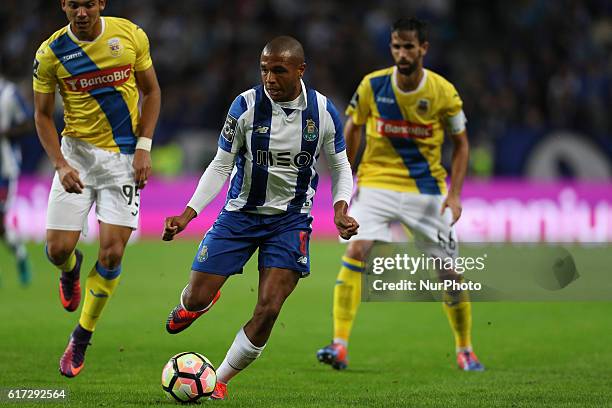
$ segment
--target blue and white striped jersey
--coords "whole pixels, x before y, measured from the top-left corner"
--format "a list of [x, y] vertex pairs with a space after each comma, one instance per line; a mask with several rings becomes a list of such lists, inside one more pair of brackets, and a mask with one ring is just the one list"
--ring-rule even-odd
[[337, 110], [329, 99], [313, 89], [307, 89], [302, 82], [302, 92], [295, 109], [289, 109], [271, 100], [261, 85], [240, 94], [232, 103], [219, 139], [219, 148], [236, 156], [225, 208], [229, 211], [242, 211], [263, 214], [274, 214], [284, 212], [310, 213], [318, 179], [315, 165], [322, 150], [333, 164], [335, 155], [346, 156], [342, 125]]
[[20, 152], [17, 146], [12, 146], [8, 139], [2, 135], [13, 127], [23, 123], [28, 119], [29, 111], [15, 84], [0, 77], [0, 178], [11, 179], [16, 178], [18, 175], [21, 158]]

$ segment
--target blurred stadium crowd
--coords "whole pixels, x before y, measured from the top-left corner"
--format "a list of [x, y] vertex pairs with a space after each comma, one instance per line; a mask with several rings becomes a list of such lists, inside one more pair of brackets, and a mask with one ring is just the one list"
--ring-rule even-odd
[[[322, 0], [184, 0], [177, 2], [162, 0], [109, 0], [105, 14], [126, 17], [142, 26], [149, 35], [152, 54], [163, 92], [163, 107], [155, 144], [161, 146], [187, 139], [187, 144], [203, 146], [214, 152], [216, 135], [223, 121], [227, 108], [237, 93], [259, 82], [258, 58], [263, 45], [275, 35], [290, 34], [303, 42], [307, 57], [307, 83], [331, 97], [342, 111], [363, 75], [392, 63], [388, 50], [389, 26], [399, 16], [416, 16], [430, 21], [430, 48], [425, 66], [442, 74], [455, 84], [464, 100], [469, 132], [474, 148], [472, 173], [519, 176], [525, 173], [525, 157], [544, 136], [558, 130], [569, 130], [610, 165], [612, 160], [612, 3], [608, 0], [584, 0], [463, 1], [455, 0], [380, 1], [356, 0], [349, 2]], [[0, 4], [0, 63], [3, 74], [22, 83], [25, 91], [30, 93], [31, 64], [37, 46], [53, 32], [66, 23], [58, 1], [38, 0], [3, 0]], [[35, 171], [42, 154], [33, 136], [25, 145], [25, 171]], [[558, 175], [572, 177], [576, 171], [561, 164]]]

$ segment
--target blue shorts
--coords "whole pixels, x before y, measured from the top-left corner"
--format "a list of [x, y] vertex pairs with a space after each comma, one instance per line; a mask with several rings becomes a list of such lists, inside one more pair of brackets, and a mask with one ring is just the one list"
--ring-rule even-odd
[[211, 228], [205, 235], [200, 245], [192, 265], [192, 270], [226, 276], [242, 273], [243, 268], [258, 247], [258, 269], [273, 267], [292, 270], [300, 273], [302, 278], [310, 274], [309, 243], [312, 218], [309, 214], [295, 213], [287, 213], [275, 215], [263, 215], [241, 212], [223, 210]]

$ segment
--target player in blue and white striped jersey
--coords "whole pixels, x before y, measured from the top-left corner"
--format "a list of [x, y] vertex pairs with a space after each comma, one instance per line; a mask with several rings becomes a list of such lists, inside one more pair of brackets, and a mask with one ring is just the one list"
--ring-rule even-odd
[[13, 197], [16, 191], [21, 159], [21, 153], [18, 146], [11, 142], [13, 138], [24, 134], [32, 126], [29, 120], [30, 112], [19, 92], [15, 84], [0, 76], [0, 240], [4, 241], [16, 258], [19, 278], [22, 285], [28, 285], [31, 279], [31, 269], [26, 249], [17, 231], [5, 224], [5, 217], [12, 202]]
[[167, 330], [171, 333], [181, 332], [216, 302], [219, 289], [230, 275], [241, 273], [244, 265], [257, 248], [260, 278], [258, 301], [252, 318], [238, 333], [224, 360], [217, 370], [218, 381], [213, 398], [224, 399], [227, 394], [226, 385], [230, 379], [260, 355], [269, 337], [275, 321], [285, 300], [294, 289], [299, 279], [310, 274], [310, 261], [308, 247], [312, 219], [309, 215], [318, 180], [315, 164], [322, 151], [327, 156], [332, 176], [335, 223], [341, 236], [347, 238], [357, 233], [358, 223], [346, 213], [352, 190], [352, 174], [346, 154], [341, 122], [335, 107], [324, 95], [305, 87], [301, 79], [305, 69], [302, 45], [294, 38], [283, 36], [270, 41], [261, 53], [261, 76], [263, 84], [240, 94], [232, 103], [219, 139], [219, 147], [216, 156], [204, 173], [193, 196], [182, 215], [167, 218], [163, 239], [170, 240], [187, 226], [219, 192], [228, 176], [232, 174], [225, 207], [202, 241], [193, 262], [190, 281], [181, 296], [181, 304], [172, 311], [167, 321]]

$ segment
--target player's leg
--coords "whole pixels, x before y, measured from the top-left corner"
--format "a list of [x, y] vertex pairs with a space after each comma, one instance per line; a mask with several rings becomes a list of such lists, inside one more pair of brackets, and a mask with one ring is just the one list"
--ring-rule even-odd
[[8, 248], [15, 256], [17, 263], [17, 268], [19, 275], [19, 279], [22, 285], [28, 285], [31, 280], [31, 267], [29, 262], [27, 250], [23, 241], [16, 231], [6, 225], [6, 214], [13, 200], [16, 189], [16, 180], [10, 179], [5, 179], [0, 176], [0, 241], [4, 242]]
[[83, 258], [82, 254], [76, 247], [81, 231], [74, 231], [47, 229], [45, 251], [48, 259], [60, 272], [59, 295], [61, 303], [65, 310], [72, 312], [78, 308], [81, 298], [80, 273]]
[[171, 334], [175, 334], [184, 330], [203, 314], [209, 310], [220, 297], [220, 289], [228, 277], [234, 274], [242, 273], [242, 269], [255, 250], [257, 245], [248, 237], [243, 235], [245, 231], [252, 230], [245, 225], [252, 222], [248, 215], [235, 212], [228, 212], [224, 211], [219, 216], [213, 227], [206, 233], [198, 248], [191, 267], [190, 281], [181, 293], [179, 304], [170, 312], [166, 324], [166, 330]]
[[293, 292], [300, 278], [300, 273], [292, 270], [271, 267], [260, 270], [258, 297], [257, 303], [252, 317], [242, 329], [252, 344], [256, 347], [263, 348], [268, 340], [275, 322], [287, 297]]
[[348, 345], [351, 332], [361, 300], [361, 282], [367, 256], [373, 244], [372, 240], [363, 240], [351, 241], [343, 257], [341, 267], [335, 283], [333, 295], [333, 340], [331, 344], [317, 351], [317, 357], [319, 361], [330, 365], [334, 368], [339, 370], [347, 368], [348, 362]]
[[215, 387], [215, 391], [212, 396], [213, 399], [225, 399], [227, 395], [227, 383], [236, 375], [261, 355], [269, 338], [275, 322], [285, 301], [295, 288], [300, 277], [300, 272], [279, 268], [271, 267], [260, 269], [258, 300], [252, 317], [243, 328], [239, 330], [222, 363], [217, 370], [217, 380], [219, 385]]
[[79, 374], [84, 364], [85, 353], [100, 317], [108, 301], [115, 291], [120, 279], [121, 269], [121, 263], [126, 246], [132, 231], [130, 227], [108, 224], [100, 221], [100, 247], [97, 261], [89, 273], [86, 281], [85, 298], [79, 321], [71, 335], [69, 343], [60, 361], [60, 372], [67, 377], [73, 377]]
[[139, 201], [140, 197], [133, 178], [132, 155], [114, 153], [77, 140], [68, 140], [65, 149], [62, 141], [62, 150], [67, 150], [86, 187], [83, 192], [91, 191], [96, 204], [96, 213], [99, 224], [100, 245], [97, 259], [90, 271], [86, 281], [85, 298], [79, 321], [70, 338], [69, 343], [60, 361], [60, 371], [64, 376], [72, 377], [78, 375], [84, 364], [85, 351], [102, 313], [119, 282], [122, 269], [121, 264], [126, 245], [132, 232], [138, 227]]
[[89, 272], [86, 282], [84, 303], [79, 322], [82, 327], [88, 331], [93, 332], [100, 317], [108, 301], [113, 294], [120, 280], [122, 269], [122, 260], [127, 243], [133, 230], [129, 227], [104, 223], [100, 221], [100, 246], [97, 261]]
[[341, 267], [336, 279], [333, 295], [333, 339], [331, 344], [318, 350], [317, 357], [319, 361], [330, 365], [336, 369], [346, 369], [348, 362], [348, 355], [347, 350], [350, 336], [361, 300], [361, 281], [366, 259], [370, 251], [374, 241], [391, 241], [389, 222], [395, 217], [393, 207], [396, 202], [397, 193], [387, 190], [367, 188], [361, 188], [353, 200], [349, 212], [360, 224], [359, 234], [349, 241], [348, 247], [341, 261]]
[[[454, 229], [451, 225], [452, 215], [449, 209], [440, 216], [440, 210], [444, 197], [428, 195], [405, 193], [402, 203], [403, 222], [411, 229], [414, 234], [416, 245], [430, 257], [456, 257], [458, 253], [458, 240]], [[471, 304], [468, 293], [464, 291], [450, 291], [444, 294], [443, 307], [453, 333], [459, 368], [468, 371], [479, 371], [484, 369], [473, 352], [471, 338], [472, 319]], [[456, 273], [453, 269], [438, 270], [438, 277], [440, 281], [448, 280], [463, 281], [463, 275]]]
[[75, 141], [73, 147], [78, 153], [78, 160], [89, 160], [95, 165], [87, 170], [87, 179], [83, 181], [95, 191], [96, 213], [99, 224], [99, 245], [98, 258], [91, 268], [86, 281], [85, 296], [84, 304], [79, 321], [80, 327], [89, 332], [93, 332], [100, 317], [109, 299], [113, 294], [119, 282], [122, 269], [122, 261], [127, 243], [133, 231], [137, 230], [140, 200], [140, 196], [134, 180], [132, 167], [133, 155], [120, 154], [104, 150], [89, 144]]
[[81, 297], [80, 272], [83, 256], [76, 246], [81, 233], [87, 222], [87, 216], [95, 198], [95, 193], [92, 188], [86, 187], [81, 194], [66, 193], [56, 173], [49, 196], [47, 212], [47, 230], [45, 251], [48, 259], [60, 272], [59, 294], [61, 303], [66, 310], [72, 312], [78, 308]]
[[223, 361], [217, 370], [218, 381], [211, 399], [225, 399], [227, 395], [227, 383], [237, 374], [259, 357], [265, 347], [275, 322], [285, 301], [295, 288], [300, 277], [307, 277], [310, 273], [309, 245], [312, 219], [308, 214], [288, 213], [288, 214], [269, 216], [258, 216], [258, 222], [256, 238], [260, 240], [258, 260], [259, 277], [258, 300], [252, 318], [238, 332]]
[[220, 289], [227, 279], [227, 276], [207, 273], [192, 269], [189, 283], [181, 292], [179, 304], [170, 312], [166, 324], [166, 330], [171, 334], [176, 334], [186, 329], [199, 317], [210, 310], [220, 297]]

